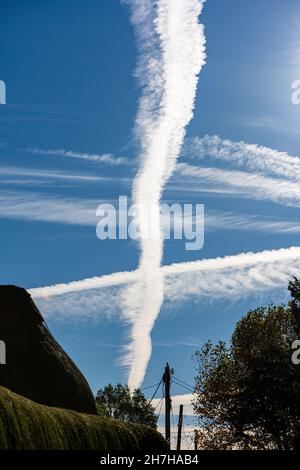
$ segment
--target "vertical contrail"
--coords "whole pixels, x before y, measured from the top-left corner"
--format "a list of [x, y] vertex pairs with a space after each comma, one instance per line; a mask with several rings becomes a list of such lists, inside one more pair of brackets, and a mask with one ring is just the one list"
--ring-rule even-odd
[[137, 283], [125, 291], [123, 300], [126, 316], [132, 325], [130, 345], [123, 360], [124, 365], [129, 366], [129, 386], [133, 388], [139, 386], [143, 380], [146, 368], [151, 355], [151, 341], [150, 334], [161, 307], [164, 295], [164, 283], [161, 265], [163, 250], [163, 243], [160, 208], [161, 195], [167, 180], [173, 172], [185, 135], [185, 128], [192, 118], [199, 72], [205, 61], [205, 43], [204, 28], [198, 21], [205, 0], [129, 0], [132, 10], [132, 20], [137, 34], [140, 56], [137, 72], [142, 91], [136, 123], [136, 132], [140, 147], [140, 168], [133, 185], [133, 200], [137, 207], [137, 220], [141, 235], [140, 247], [141, 251]]

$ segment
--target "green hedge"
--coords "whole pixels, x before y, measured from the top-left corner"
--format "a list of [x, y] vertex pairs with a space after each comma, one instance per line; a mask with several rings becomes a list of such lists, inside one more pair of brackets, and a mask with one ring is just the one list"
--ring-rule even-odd
[[167, 451], [166, 442], [160, 434], [152, 429], [145, 426], [122, 422], [107, 418], [84, 414], [69, 410], [48, 407], [34, 402], [12, 392], [0, 386], [0, 450], [7, 450], [121, 450], [132, 451], [136, 450], [147, 451], [151, 450], [162, 451]]

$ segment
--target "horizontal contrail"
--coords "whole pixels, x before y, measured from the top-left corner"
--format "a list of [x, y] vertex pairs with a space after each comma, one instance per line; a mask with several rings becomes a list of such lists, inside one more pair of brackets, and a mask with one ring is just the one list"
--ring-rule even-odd
[[32, 153], [40, 155], [51, 156], [57, 156], [61, 157], [78, 159], [112, 166], [121, 165], [129, 165], [131, 162], [129, 158], [123, 157], [117, 157], [110, 153], [97, 154], [93, 153], [79, 152], [71, 150], [61, 149], [52, 149], [30, 148], [26, 148], [26, 152]]
[[69, 180], [80, 181], [89, 183], [94, 182], [98, 182], [113, 179], [105, 176], [97, 176], [90, 174], [80, 174], [73, 172], [46, 170], [35, 168], [14, 167], [4, 166], [0, 166], [0, 177], [24, 177], [44, 179], [52, 180]]
[[206, 135], [203, 137], [198, 137], [190, 138], [185, 146], [184, 153], [192, 159], [201, 159], [207, 157], [218, 160], [226, 161], [237, 164], [239, 166], [245, 166], [251, 170], [258, 171], [267, 175], [272, 175], [297, 181], [300, 181], [300, 157], [296, 156], [290, 156], [287, 152], [283, 152], [263, 146], [254, 144], [249, 144], [242, 141], [236, 142], [226, 139], [222, 139], [218, 136], [214, 135], [212, 136]]
[[[196, 182], [198, 187], [200, 182], [204, 184], [221, 184], [226, 188], [232, 188], [238, 190], [240, 194], [248, 198], [260, 200], [269, 200], [278, 204], [294, 207], [300, 207], [300, 186], [299, 182], [265, 176], [258, 173], [252, 173], [241, 171], [228, 170], [212, 167], [201, 167], [195, 166], [185, 163], [179, 163], [177, 166], [177, 173], [186, 179], [185, 183], [190, 179], [190, 188], [192, 191], [192, 185]], [[200, 185], [199, 191], [202, 190]]]
[[[299, 276], [300, 270], [300, 247], [243, 254], [210, 260], [206, 260], [189, 263], [180, 263], [160, 268], [169, 270], [165, 277], [165, 297], [167, 311], [171, 312], [186, 300], [190, 300], [199, 305], [197, 313], [202, 314], [201, 305], [205, 299], [210, 302], [220, 299], [232, 302], [248, 297], [257, 298], [262, 295], [265, 303], [267, 292], [274, 292], [275, 298], [281, 301], [288, 282], [292, 276]], [[49, 289], [41, 288], [31, 290], [35, 300], [47, 319], [51, 318], [59, 321], [76, 322], [80, 320], [95, 322], [101, 322], [105, 319], [113, 321], [128, 320], [121, 308], [121, 302], [124, 286], [134, 285], [138, 274], [134, 271], [130, 273], [122, 272], [68, 284], [53, 286]], [[132, 323], [137, 320], [132, 316]]]
[[288, 234], [300, 234], [300, 225], [299, 221], [293, 220], [283, 220], [280, 218], [269, 216], [261, 216], [250, 214], [246, 214], [213, 210], [207, 210], [205, 216], [205, 227], [206, 231], [215, 230], [222, 230], [249, 231]]
[[30, 289], [29, 291], [34, 298], [40, 298], [63, 295], [76, 292], [80, 292], [88, 290], [105, 288], [109, 287], [118, 286], [132, 282], [137, 279], [137, 272], [135, 271], [127, 272], [125, 271], [97, 277], [88, 278], [81, 280], [71, 282], [67, 283], [56, 284], [44, 287]]
[[166, 276], [176, 274], [191, 272], [222, 270], [230, 268], [244, 267], [258, 264], [267, 264], [284, 260], [286, 261], [300, 258], [300, 247], [290, 247], [290, 248], [275, 250], [268, 250], [256, 253], [254, 252], [248, 252], [235, 255], [210, 259], [205, 259], [198, 261], [190, 262], [176, 263], [163, 267], [164, 273]]
[[[162, 266], [161, 269], [165, 278], [177, 276], [188, 273], [194, 274], [198, 272], [209, 273], [213, 271], [220, 271], [231, 270], [241, 268], [262, 266], [278, 262], [299, 261], [299, 271], [300, 269], [300, 247], [292, 247], [278, 250], [269, 250], [255, 253], [253, 252], [243, 253], [236, 255], [190, 262], [176, 263], [170, 265]], [[44, 287], [33, 288], [29, 290], [32, 296], [36, 299], [63, 295], [78, 292], [124, 285], [135, 282], [138, 278], [137, 274], [137, 270], [133, 271], [125, 271], [97, 277], [88, 278], [68, 283], [57, 284]]]

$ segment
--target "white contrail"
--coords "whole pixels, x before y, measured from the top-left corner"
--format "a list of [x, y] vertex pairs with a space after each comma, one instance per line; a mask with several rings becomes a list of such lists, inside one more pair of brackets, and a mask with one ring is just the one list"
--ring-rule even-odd
[[226, 139], [222, 139], [218, 136], [214, 135], [212, 136], [206, 135], [203, 137], [198, 137], [190, 138], [185, 146], [184, 153], [193, 159], [209, 157], [218, 160], [222, 160], [235, 163], [239, 166], [245, 166], [252, 170], [258, 171], [264, 174], [270, 175], [274, 175], [300, 182], [300, 158], [296, 156], [290, 156], [287, 152], [283, 152], [263, 146], [255, 144], [249, 144], [242, 141], [236, 142]]
[[[273, 292], [275, 299], [281, 302], [289, 280], [294, 276], [299, 277], [300, 269], [300, 246], [291, 248], [253, 253], [246, 253], [222, 258], [202, 260], [195, 262], [174, 264], [169, 266], [162, 267], [165, 279], [165, 295], [167, 311], [172, 312], [183, 302], [192, 300], [194, 305], [200, 305], [196, 312], [191, 313], [200, 315], [204, 312], [201, 306], [205, 300], [211, 302], [221, 299], [226, 299], [228, 303], [251, 297], [256, 299], [262, 296], [264, 304], [272, 299], [265, 294]], [[43, 288], [30, 289], [30, 293], [47, 319], [70, 322], [87, 321], [94, 323], [105, 321], [118, 321], [123, 318], [120, 308], [120, 301], [124, 284], [133, 284], [137, 278], [137, 271], [131, 272], [122, 272], [96, 278], [87, 279], [67, 284], [60, 284]]]
[[225, 230], [248, 231], [263, 232], [289, 234], [300, 234], [300, 224], [295, 220], [284, 220], [270, 216], [262, 216], [250, 214], [245, 214], [221, 211], [217, 210], [207, 210], [205, 218], [205, 227], [206, 231], [215, 230]]
[[[295, 268], [300, 269], [300, 246], [274, 250], [268, 250], [256, 253], [250, 252], [218, 258], [206, 259], [190, 262], [176, 263], [160, 267], [167, 284], [167, 298], [171, 300], [181, 299], [188, 296], [192, 293], [197, 293], [201, 296], [206, 293], [209, 285], [212, 293], [220, 289], [223, 293], [228, 287], [227, 273], [236, 273], [230, 278], [232, 287], [238, 288], [240, 274], [244, 273], [245, 269], [249, 269], [249, 276], [242, 284], [243, 290], [247, 282], [250, 290], [254, 280], [256, 281], [255, 289], [262, 285], [272, 287], [276, 286], [276, 280], [281, 279], [285, 282], [288, 276], [292, 276]], [[94, 277], [72, 282], [30, 289], [29, 291], [36, 300], [74, 293], [82, 293], [86, 291], [115, 287], [134, 283], [138, 278], [138, 270], [127, 272], [119, 272], [104, 276]], [[208, 281], [200, 286], [196, 283], [196, 274], [200, 274], [199, 281]], [[212, 275], [222, 277], [218, 283], [214, 282]], [[194, 280], [187, 280], [183, 275], [191, 275]], [[181, 289], [177, 288], [177, 283], [181, 283]]]
[[76, 292], [80, 292], [88, 290], [99, 289], [109, 287], [118, 286], [132, 282], [136, 280], [137, 276], [136, 271], [126, 272], [119, 272], [107, 275], [89, 278], [68, 283], [63, 283], [42, 287], [37, 288], [33, 288], [29, 291], [34, 298], [48, 298], [54, 296], [58, 296]]
[[[167, 310], [170, 305], [172, 311], [183, 302], [192, 299], [194, 304], [201, 303], [206, 299], [211, 302], [220, 299], [232, 302], [242, 298], [264, 296], [262, 301], [266, 302], [266, 292], [273, 292], [282, 302], [282, 294], [286, 289], [288, 281], [294, 276], [299, 277], [300, 267], [300, 247], [292, 247], [285, 249], [265, 251], [256, 253], [243, 253], [222, 258], [201, 260], [194, 262], [173, 264], [161, 268], [165, 279], [165, 298], [167, 302]], [[70, 283], [31, 289], [30, 293], [47, 319], [55, 319], [59, 321], [76, 322], [80, 321], [99, 322], [104, 320], [124, 319], [120, 304], [123, 289], [126, 284], [133, 284], [137, 279], [137, 271], [121, 272], [99, 277], [90, 278]], [[202, 313], [201, 306], [198, 313]]]
[[11, 177], [15, 176], [27, 178], [26, 177], [45, 179], [52, 180], [52, 179], [63, 180], [72, 180], [90, 183], [91, 182], [96, 182], [108, 180], [113, 178], [101, 176], [97, 176], [89, 174], [84, 174], [72, 173], [68, 172], [47, 170], [47, 171], [35, 168], [13, 167], [4, 166], [0, 166], [0, 177]]
[[130, 164], [130, 160], [125, 157], [117, 157], [110, 153], [96, 154], [95, 153], [91, 154], [86, 152], [79, 152], [71, 150], [61, 149], [51, 149], [31, 148], [31, 147], [24, 150], [27, 152], [41, 155], [52, 156], [58, 156], [62, 157], [79, 159], [92, 162], [115, 166], [118, 165], [126, 165]]
[[167, 180], [174, 171], [176, 160], [180, 152], [185, 133], [185, 128], [192, 118], [199, 71], [205, 62], [205, 38], [203, 28], [197, 21], [205, 0], [131, 0], [132, 12], [132, 21], [136, 29], [141, 55], [138, 71], [138, 75], [143, 91], [136, 122], [136, 131], [140, 146], [141, 165], [133, 186], [133, 200], [137, 207], [137, 222], [141, 235], [141, 253], [138, 271], [138, 280], [135, 286], [127, 291], [123, 299], [123, 305], [129, 322], [133, 323], [131, 334], [131, 341], [122, 362], [130, 368], [128, 381], [130, 388], [138, 387], [142, 382], [151, 353], [151, 342], [150, 335], [163, 301], [164, 281], [160, 267], [163, 253], [163, 244], [160, 209], [161, 195]]
[[[241, 171], [235, 171], [212, 167], [199, 167], [184, 163], [179, 163], [176, 168], [179, 175], [190, 181], [190, 190], [194, 189], [192, 184], [196, 182], [199, 188], [199, 182], [206, 184], [210, 183], [213, 184], [220, 183], [227, 188], [238, 190], [240, 195], [248, 198], [260, 200], [269, 200], [276, 203], [292, 207], [299, 207], [300, 203], [300, 186], [299, 182], [264, 176], [258, 173], [252, 173]], [[201, 192], [201, 185], [199, 189]]]

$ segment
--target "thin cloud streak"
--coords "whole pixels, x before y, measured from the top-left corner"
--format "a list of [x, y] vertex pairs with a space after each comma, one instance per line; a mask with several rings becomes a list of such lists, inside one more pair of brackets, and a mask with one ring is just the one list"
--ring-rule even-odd
[[[210, 231], [224, 230], [247, 231], [286, 234], [296, 234], [300, 233], [300, 225], [298, 221], [288, 220], [284, 220], [274, 217], [264, 217], [256, 215], [230, 212], [215, 210], [205, 210], [205, 217], [204, 224], [205, 232]], [[187, 224], [190, 226], [198, 224], [197, 227], [202, 226], [203, 222], [203, 219], [196, 216], [190, 210], [190, 213], [183, 214], [174, 214], [173, 225], [174, 231], [177, 227], [180, 229]], [[163, 221], [163, 226], [169, 228], [169, 218], [165, 218]]]
[[199, 184], [222, 184], [226, 189], [230, 188], [239, 190], [239, 195], [249, 198], [259, 200], [268, 200], [275, 203], [291, 207], [300, 207], [300, 184], [296, 182], [285, 179], [266, 177], [257, 173], [250, 173], [242, 171], [236, 171], [228, 170], [212, 167], [200, 167], [180, 162], [177, 166], [177, 174], [189, 181], [191, 186], [193, 183], [198, 185], [193, 189], [200, 191]]
[[95, 226], [98, 220], [96, 216], [96, 210], [99, 204], [103, 202], [107, 203], [109, 201], [71, 198], [46, 195], [42, 193], [22, 191], [17, 192], [7, 191], [0, 191], [0, 218], [5, 218], [31, 221], [39, 221], [43, 222], [65, 224], [70, 225]]
[[283, 152], [263, 146], [255, 144], [249, 144], [242, 141], [236, 142], [226, 139], [222, 139], [218, 136], [214, 135], [212, 136], [206, 135], [201, 138], [197, 137], [191, 138], [187, 141], [183, 153], [192, 159], [201, 159], [209, 157], [215, 160], [220, 160], [235, 164], [239, 166], [244, 166], [251, 170], [260, 172], [265, 175], [277, 176], [281, 178], [286, 178], [295, 181], [300, 181], [300, 157], [290, 155], [286, 152]]
[[237, 230], [272, 233], [289, 234], [296, 234], [300, 233], [300, 223], [295, 221], [284, 220], [273, 217], [264, 217], [248, 214], [243, 214], [213, 210], [211, 211], [207, 211], [205, 215], [205, 229], [210, 231], [219, 230]]
[[36, 298], [48, 298], [54, 296], [58, 296], [76, 292], [80, 292], [88, 290], [99, 289], [116, 286], [133, 282], [137, 279], [137, 271], [125, 271], [101, 276], [97, 276], [67, 283], [55, 284], [50, 286], [35, 288], [30, 289], [30, 294]]
[[[0, 218], [8, 218], [18, 220], [25, 220], [29, 222], [34, 222], [38, 221], [52, 223], [96, 227], [98, 219], [96, 215], [96, 209], [100, 203], [113, 204], [117, 202], [113, 200], [104, 200], [62, 197], [38, 192], [22, 191], [0, 191]], [[230, 230], [257, 231], [270, 233], [297, 234], [300, 232], [300, 223], [290, 220], [283, 220], [275, 218], [212, 210], [205, 213], [205, 231], [224, 230]], [[181, 217], [175, 215], [174, 220], [174, 228], [178, 224], [181, 226], [183, 222]], [[169, 227], [169, 219], [162, 218], [162, 227]], [[194, 216], [185, 215], [184, 219], [191, 219], [195, 222]], [[116, 229], [118, 229], [118, 211], [116, 211]], [[121, 218], [122, 221], [126, 215], [126, 211]]]
[[24, 150], [29, 153], [48, 156], [55, 156], [67, 158], [71, 158], [78, 159], [90, 162], [98, 163], [111, 166], [120, 166], [129, 165], [133, 163], [128, 158], [124, 157], [117, 157], [110, 153], [97, 154], [93, 153], [79, 152], [71, 150], [61, 149], [50, 149], [32, 148], [28, 148]]
[[90, 183], [93, 182], [110, 181], [118, 178], [112, 178], [104, 176], [97, 176], [89, 174], [67, 173], [63, 171], [46, 170], [42, 170], [37, 168], [11, 167], [7, 166], [0, 166], [0, 177], [3, 176], [7, 177], [8, 176], [33, 177], [39, 178], [52, 179], [78, 181]]
[[163, 253], [163, 244], [160, 205], [161, 196], [167, 180], [172, 174], [184, 140], [185, 128], [192, 118], [199, 72], [205, 62], [205, 40], [203, 28], [198, 21], [203, 5], [203, 0], [168, 0], [146, 1], [132, 0], [128, 2], [132, 8], [132, 22], [135, 27], [140, 51], [140, 60], [137, 72], [142, 91], [136, 123], [136, 133], [140, 146], [140, 168], [133, 184], [133, 201], [140, 209], [137, 214], [137, 221], [142, 235], [150, 226], [153, 234], [150, 240], [142, 236], [140, 244], [141, 251], [137, 284], [126, 291], [123, 298], [124, 311], [129, 323], [133, 325], [130, 335], [130, 343], [122, 360], [123, 364], [129, 367], [128, 385], [133, 389], [141, 384], [151, 355], [151, 332], [163, 302], [164, 292], [164, 281], [160, 267]]

